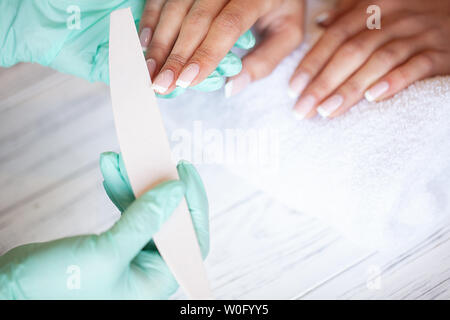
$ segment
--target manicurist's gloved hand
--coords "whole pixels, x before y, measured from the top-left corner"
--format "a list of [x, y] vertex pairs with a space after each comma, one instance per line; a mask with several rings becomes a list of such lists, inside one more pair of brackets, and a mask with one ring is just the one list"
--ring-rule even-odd
[[[37, 1], [23, 0], [0, 0], [0, 10], [1, 14], [0, 25], [0, 66], [8, 67], [20, 62], [33, 62], [51, 67], [61, 72], [72, 74], [93, 81], [101, 81], [109, 83], [109, 68], [108, 64], [109, 44], [109, 15], [113, 10], [130, 6], [138, 25], [146, 0], [41, 0]], [[226, 57], [204, 82], [195, 88], [204, 91], [211, 91], [222, 87], [224, 81], [222, 75], [232, 75], [238, 73], [241, 67], [240, 59]], [[181, 88], [166, 98], [174, 96], [182, 92]]]
[[21, 246], [11, 250], [0, 257], [0, 298], [11, 299], [166, 299], [177, 289], [177, 283], [151, 240], [153, 236], [172, 213], [185, 196], [187, 201], [203, 257], [207, 255], [209, 248], [208, 207], [206, 195], [199, 175], [191, 164], [180, 162], [177, 168], [181, 181], [171, 181], [161, 184], [135, 200], [120, 156], [114, 153], [103, 153], [100, 161], [102, 173], [104, 177], [104, 186], [110, 198], [122, 212], [121, 218], [108, 230], [99, 235], [76, 236], [43, 243], [35, 243]]

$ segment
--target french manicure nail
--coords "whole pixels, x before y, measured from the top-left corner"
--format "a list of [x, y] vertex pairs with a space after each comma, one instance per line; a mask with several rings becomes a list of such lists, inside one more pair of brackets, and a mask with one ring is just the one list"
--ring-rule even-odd
[[228, 98], [242, 91], [251, 82], [251, 78], [249, 74], [244, 71], [239, 74], [235, 76], [228, 81], [225, 86], [225, 97]]
[[314, 96], [310, 95], [306, 95], [306, 96], [301, 98], [296, 105], [293, 110], [295, 115], [297, 119], [301, 120], [305, 118], [311, 111], [314, 107], [316, 103], [316, 99]]
[[370, 102], [374, 101], [387, 91], [389, 89], [389, 85], [388, 82], [384, 81], [381, 81], [365, 92], [365, 96], [366, 100]]
[[329, 18], [330, 14], [328, 11], [324, 11], [326, 12], [323, 12], [316, 17], [315, 20], [317, 24], [320, 24], [327, 20]]
[[196, 78], [199, 73], [200, 69], [199, 65], [195, 63], [192, 63], [185, 68], [180, 75], [176, 83], [176, 85], [180, 87], [185, 88], [189, 87], [194, 79]]
[[152, 87], [157, 92], [161, 94], [165, 93], [172, 83], [174, 79], [174, 73], [172, 70], [168, 69], [158, 75], [155, 80]]
[[140, 40], [143, 51], [146, 51], [149, 45], [151, 39], [152, 33], [151, 29], [149, 28], [143, 28], [140, 35]]
[[156, 68], [156, 61], [153, 59], [151, 58], [147, 60], [147, 66], [150, 76], [152, 77], [154, 72]]
[[288, 92], [288, 96], [293, 99], [295, 99], [299, 97], [308, 84], [310, 80], [310, 75], [304, 72], [301, 72], [292, 80], [290, 86], [289, 84]]
[[331, 97], [323, 102], [317, 109], [318, 113], [324, 118], [328, 117], [341, 106], [344, 100], [342, 96], [338, 94], [336, 94]]

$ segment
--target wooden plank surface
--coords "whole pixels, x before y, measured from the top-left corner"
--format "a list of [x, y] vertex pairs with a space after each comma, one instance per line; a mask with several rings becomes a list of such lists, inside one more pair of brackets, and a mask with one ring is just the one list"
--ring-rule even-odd
[[[199, 170], [204, 180], [211, 205], [211, 251], [206, 263], [214, 291], [218, 298], [265, 298], [280, 299], [303, 298], [355, 299], [364, 298], [384, 298], [450, 299], [450, 228], [445, 226], [419, 244], [395, 253], [381, 254], [358, 247], [315, 218], [291, 210], [220, 167], [199, 165]], [[9, 69], [0, 69], [0, 254], [19, 244], [53, 239], [69, 235], [99, 232], [109, 227], [120, 215], [107, 198], [101, 186], [102, 181], [98, 166], [98, 156], [104, 150], [118, 150], [111, 112], [108, 89], [104, 84], [93, 84], [34, 65], [21, 64]], [[177, 292], [173, 298], [183, 298], [183, 293]]]

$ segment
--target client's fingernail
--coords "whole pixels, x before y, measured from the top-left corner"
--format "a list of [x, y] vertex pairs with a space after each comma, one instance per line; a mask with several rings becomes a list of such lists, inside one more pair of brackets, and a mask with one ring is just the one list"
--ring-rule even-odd
[[151, 39], [152, 33], [151, 29], [149, 28], [143, 28], [140, 34], [140, 40], [143, 51], [146, 51], [149, 45]]
[[192, 63], [185, 68], [180, 75], [176, 83], [176, 85], [180, 87], [185, 88], [189, 87], [192, 82], [197, 76], [199, 74], [200, 68], [198, 64], [194, 63]]
[[374, 101], [387, 91], [389, 89], [389, 85], [388, 82], [384, 81], [378, 83], [368, 90], [364, 94], [367, 101], [371, 102]]
[[147, 60], [147, 67], [150, 75], [152, 78], [154, 71], [155, 73], [156, 65], [156, 61], [153, 59], [151, 58]]
[[161, 94], [165, 93], [172, 83], [174, 79], [174, 73], [172, 70], [168, 69], [159, 74], [156, 78], [152, 86], [155, 91]]
[[344, 100], [342, 96], [337, 94], [331, 97], [323, 102], [317, 109], [318, 113], [323, 117], [327, 117], [329, 116], [339, 108], [342, 104]]
[[294, 78], [291, 82], [288, 89], [288, 96], [294, 99], [298, 98], [301, 94], [310, 81], [310, 75], [304, 72], [302, 72], [295, 76]]
[[314, 107], [316, 103], [316, 99], [314, 96], [310, 95], [306, 95], [306, 96], [300, 99], [296, 105], [293, 110], [295, 115], [297, 119], [301, 120], [305, 118], [312, 110]]
[[225, 86], [225, 97], [228, 98], [240, 92], [251, 82], [251, 78], [249, 74], [244, 71], [239, 74], [235, 76], [228, 81]]
[[315, 18], [315, 22], [318, 24], [320, 24], [324, 22], [329, 18], [330, 14], [328, 11], [325, 11], [320, 14]]

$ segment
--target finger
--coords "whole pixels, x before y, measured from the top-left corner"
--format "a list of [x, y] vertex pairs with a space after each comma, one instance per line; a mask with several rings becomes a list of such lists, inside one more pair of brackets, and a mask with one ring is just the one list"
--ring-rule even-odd
[[144, 11], [143, 11], [139, 29], [141, 46], [144, 52], [147, 51], [150, 42], [154, 31], [158, 23], [163, 5], [166, 0], [147, 0], [145, 4]]
[[328, 98], [317, 108], [320, 116], [333, 118], [341, 115], [362, 99], [366, 90], [378, 80], [392, 70], [403, 63], [426, 47], [426, 39], [422, 36], [418, 36], [407, 39], [396, 40], [391, 42], [377, 50], [363, 66], [353, 75], [347, 80]]
[[178, 173], [180, 178], [184, 183], [186, 187], [186, 200], [192, 219], [203, 258], [206, 258], [209, 251], [209, 208], [208, 201], [204, 186], [200, 176], [193, 165], [185, 161], [180, 161], [177, 167]]
[[[186, 62], [192, 55], [195, 50], [201, 43], [205, 37], [213, 20], [229, 0], [209, 1], [211, 0], [198, 0], [193, 4], [179, 28], [179, 33], [176, 41], [164, 57], [164, 61], [160, 60], [163, 65], [160, 72], [154, 82], [154, 87], [157, 92], [161, 94], [169, 94], [175, 87], [175, 81]], [[183, 85], [184, 82], [189, 82], [188, 78], [194, 76], [198, 69], [194, 66], [186, 71], [184, 80], [182, 79], [179, 85], [186, 88], [189, 85]], [[166, 27], [173, 28], [171, 25]]]
[[279, 65], [281, 61], [293, 51], [302, 42], [302, 24], [295, 21], [285, 23], [283, 28], [277, 28], [272, 32], [268, 33], [262, 41], [253, 51], [242, 59], [243, 69], [240, 74], [229, 79], [225, 87], [225, 96], [230, 97], [242, 91], [250, 82], [258, 80], [267, 76]]
[[124, 212], [116, 224], [110, 229], [99, 236], [100, 244], [112, 245], [115, 252], [117, 252], [121, 260], [125, 264], [130, 263], [133, 258], [141, 251], [172, 213], [178, 206], [185, 194], [185, 186], [183, 182], [179, 181], [168, 181], [157, 186], [134, 201]]
[[[341, 17], [327, 29], [320, 39], [306, 55], [297, 68], [290, 80], [290, 90], [293, 95], [299, 96], [311, 80], [318, 74], [341, 45], [361, 31], [366, 29], [366, 8], [362, 7], [357, 7]], [[386, 2], [386, 5], [383, 5], [383, 13], [386, 14], [395, 9]]]
[[[251, 27], [255, 22], [265, 11], [271, 8], [266, 5], [261, 6], [260, 0], [249, 0], [244, 2], [240, 0], [231, 0], [214, 20], [205, 39], [197, 49], [186, 65], [181, 73], [180, 77], [184, 82], [188, 82], [192, 85], [196, 85], [205, 79], [215, 68], [233, 46], [241, 35]], [[193, 73], [196, 76], [192, 77]]]
[[[166, 0], [161, 12], [160, 17], [147, 50], [147, 61], [154, 66], [153, 73], [149, 75], [152, 77], [158, 72], [158, 68], [162, 66], [174, 44], [177, 38], [183, 21], [194, 0]], [[168, 74], [164, 77], [169, 78], [174, 76], [168, 73]]]
[[135, 199], [134, 195], [129, 182], [122, 158], [119, 154], [112, 152], [106, 152], [101, 154], [100, 159], [100, 168], [104, 179], [103, 184], [105, 191], [110, 199], [122, 213]]
[[[408, 37], [418, 33], [426, 28], [426, 24], [423, 24], [413, 16], [406, 19], [399, 19], [393, 15], [392, 19], [397, 20], [384, 28], [383, 31], [377, 31], [367, 30], [360, 33], [342, 45], [327, 64], [325, 68], [320, 72], [312, 82], [308, 84], [302, 93], [302, 97], [298, 101], [294, 108], [299, 118], [306, 115], [313, 108], [341, 85], [347, 79], [364, 64], [374, 51], [392, 39], [400, 37]], [[334, 100], [335, 104], [340, 101]]]
[[369, 101], [379, 101], [390, 97], [402, 90], [406, 88], [414, 82], [434, 75], [447, 73], [450, 70], [437, 69], [436, 66], [443, 65], [448, 58], [444, 54], [432, 51], [425, 51], [415, 56], [402, 65], [395, 69], [384, 77], [369, 89], [365, 94]]

